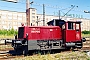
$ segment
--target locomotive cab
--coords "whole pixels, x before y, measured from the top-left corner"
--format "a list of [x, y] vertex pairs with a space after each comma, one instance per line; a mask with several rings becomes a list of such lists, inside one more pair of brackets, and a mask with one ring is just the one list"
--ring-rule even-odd
[[66, 29], [64, 31], [64, 36], [63, 36], [65, 43], [66, 47], [80, 48], [82, 48], [82, 44], [81, 33], [81, 22], [79, 21], [67, 21], [65, 25], [66, 25]]
[[[79, 21], [74, 22], [72, 21], [67, 21], [66, 24], [66, 28], [64, 32], [65, 34], [64, 33], [64, 37], [66, 41], [67, 42], [74, 42], [81, 41], [81, 24], [80, 26], [81, 22]], [[68, 34], [68, 35], [67, 36], [67, 34]]]
[[81, 21], [66, 21], [59, 19], [61, 20], [55, 19], [47, 23], [48, 25], [59, 26], [62, 30], [62, 39], [65, 47], [67, 47], [72, 48], [70, 47], [77, 48], [82, 48], [82, 45], [84, 44], [82, 44], [86, 39], [83, 40], [81, 37]]

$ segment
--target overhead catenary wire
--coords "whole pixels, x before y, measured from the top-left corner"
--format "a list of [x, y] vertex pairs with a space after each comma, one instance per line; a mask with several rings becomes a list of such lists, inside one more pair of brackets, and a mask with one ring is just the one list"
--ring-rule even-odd
[[2, 5], [2, 7], [0, 4], [0, 7], [10, 8], [14, 9], [18, 9], [25, 10], [24, 8], [20, 8], [14, 7], [6, 6]]
[[[54, 6], [49, 4], [45, 4], [45, 7], [48, 8], [48, 7], [51, 8], [55, 8], [61, 10], [67, 10], [71, 8], [71, 7], [66, 8], [62, 8], [62, 6], [58, 6], [56, 5]], [[38, 6], [42, 6], [43, 8], [43, 4], [42, 4], [35, 2], [32, 4], [30, 5]], [[24, 2], [18, 2], [18, 4], [27, 4]], [[82, 12], [84, 10], [79, 10], [76, 12]], [[71, 11], [75, 11], [77, 10], [73, 10]], [[35, 0], [31, 0], [33, 1]], [[14, 8], [13, 6], [12, 8]], [[22, 7], [21, 9], [23, 9]], [[6, 6], [5, 5], [5, 7], [6, 7]], [[15, 6], [15, 8], [16, 8], [16, 7]]]
[[[49, 4], [45, 4], [45, 8], [47, 8], [46, 12], [47, 11], [49, 7], [50, 10], [50, 8], [55, 9], [57, 9], [52, 12], [51, 11], [47, 12], [50, 13], [48, 12], [52, 13], [57, 10], [59, 10], [62, 12], [67, 11], [72, 7], [63, 8], [62, 6], [58, 6], [56, 5], [54, 6]], [[36, 2], [35, 2], [32, 4], [31, 3], [31, 7], [34, 6], [44, 7], [42, 6], [44, 5]], [[25, 11], [25, 9], [23, 8], [11, 7], [10, 5], [10, 7], [2, 5], [4, 6], [2, 6], [0, 4], [0, 7], [4, 7], [10, 8], [14, 9], [12, 8], [16, 9], [20, 9], [21, 11], [21, 9]], [[83, 12], [83, 10], [75, 9], [71, 10], [77, 12]], [[21, 1], [17, 3], [20, 4], [27, 4]], [[37, 8], [37, 12], [40, 11], [37, 7], [36, 10]], [[33, 1], [34, 1], [35, 0], [33, 0]], [[41, 11], [42, 11], [42, 10], [41, 9]], [[59, 11], [57, 11], [57, 12], [58, 12]]]
[[[72, 7], [62, 8], [62, 6], [60, 7], [56, 6], [58, 5], [54, 6], [46, 4], [45, 4], [45, 7], [54, 8], [56, 8], [62, 10], [66, 10], [71, 8]], [[43, 4], [35, 3], [35, 2], [31, 5], [42, 6], [43, 6]]]
[[[45, 4], [45, 7], [48, 8], [54, 8], [52, 9], [56, 8], [58, 10], [63, 11], [67, 11], [72, 7], [64, 8], [56, 6], [52, 6], [52, 5]], [[38, 6], [44, 6], [42, 4], [36, 3], [35, 2], [31, 5]], [[77, 12], [82, 12], [83, 14], [83, 10], [75, 9], [71, 10]], [[47, 8], [47, 10], [48, 10], [48, 9]]]

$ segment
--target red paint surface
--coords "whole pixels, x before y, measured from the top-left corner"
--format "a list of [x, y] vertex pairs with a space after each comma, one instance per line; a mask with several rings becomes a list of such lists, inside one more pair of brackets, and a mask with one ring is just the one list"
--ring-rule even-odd
[[40, 27], [36, 26], [38, 27], [32, 26], [34, 27], [24, 27], [25, 29], [24, 34], [24, 38], [26, 38], [26, 34], [28, 34], [28, 40], [49, 40], [62, 39], [62, 37], [61, 28], [58, 26], [46, 26]]
[[75, 30], [67, 30], [66, 33], [66, 42], [75, 42], [76, 41], [76, 37]]

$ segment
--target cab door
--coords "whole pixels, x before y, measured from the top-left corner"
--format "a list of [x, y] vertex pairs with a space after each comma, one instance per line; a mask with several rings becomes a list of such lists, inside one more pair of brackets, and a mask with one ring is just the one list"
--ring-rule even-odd
[[76, 40], [76, 33], [75, 26], [75, 22], [66, 22], [66, 42], [75, 42]]
[[81, 41], [81, 27], [80, 22], [76, 22], [76, 41]]

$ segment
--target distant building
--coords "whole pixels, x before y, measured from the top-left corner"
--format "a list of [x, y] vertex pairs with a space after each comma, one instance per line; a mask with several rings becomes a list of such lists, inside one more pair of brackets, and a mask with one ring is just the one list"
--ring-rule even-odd
[[25, 12], [20, 12], [12, 11], [4, 10], [0, 10], [0, 29], [8, 29], [6, 30], [11, 29], [12, 29], [12, 28], [16, 30], [19, 29], [16, 27], [21, 26], [21, 23], [26, 23], [26, 16]]
[[30, 8], [30, 26], [36, 26], [36, 22], [37, 16], [37, 12], [35, 8]]
[[[13, 29], [17, 30], [20, 25], [21, 27], [22, 22], [25, 26], [26, 24], [26, 13], [24, 12], [11, 11], [5, 10], [0, 10], [0, 29], [4, 29], [8, 30], [13, 28]], [[37, 10], [34, 8], [30, 8], [30, 26], [37, 26], [38, 25], [39, 26], [43, 26], [43, 15], [41, 14], [37, 14]], [[86, 30], [89, 31], [90, 29], [90, 19], [76, 18], [64, 17], [60, 17], [64, 20], [69, 20], [78, 21], [82, 21], [81, 26], [82, 31]], [[45, 15], [45, 24], [47, 27], [47, 22], [53, 19], [59, 19], [59, 17], [57, 16], [49, 15]], [[37, 24], [37, 22], [38, 22], [38, 23]]]

